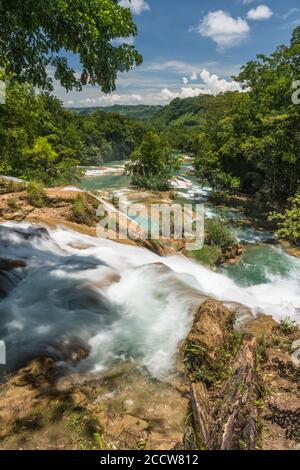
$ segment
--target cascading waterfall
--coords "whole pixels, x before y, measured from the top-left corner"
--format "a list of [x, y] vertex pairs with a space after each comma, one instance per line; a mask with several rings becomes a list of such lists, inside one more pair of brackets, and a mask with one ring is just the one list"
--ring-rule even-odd
[[270, 277], [267, 282], [241, 287], [225, 273], [216, 273], [183, 257], [177, 256], [162, 258], [145, 249], [116, 243], [108, 240], [87, 236], [62, 228], [49, 231], [36, 231], [28, 224], [6, 223], [0, 227], [0, 258], [23, 260], [26, 264], [26, 276], [16, 277], [16, 285], [0, 302], [0, 338], [7, 343], [8, 368], [17, 367], [27, 359], [40, 354], [49, 354], [59, 361], [64, 361], [64, 346], [73, 341], [79, 341], [90, 348], [89, 356], [77, 365], [79, 371], [102, 371], [121, 361], [134, 360], [146, 368], [153, 377], [163, 377], [172, 369], [178, 345], [186, 336], [192, 324], [195, 309], [208, 297], [244, 305], [255, 314], [259, 312], [271, 314], [277, 321], [288, 316], [300, 323], [300, 262], [290, 257], [291, 269], [282, 276]]

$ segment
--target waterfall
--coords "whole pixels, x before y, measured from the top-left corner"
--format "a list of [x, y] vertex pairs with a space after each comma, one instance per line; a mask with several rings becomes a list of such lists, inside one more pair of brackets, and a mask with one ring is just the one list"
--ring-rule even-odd
[[57, 360], [64, 361], [68, 344], [73, 341], [86, 346], [90, 354], [76, 366], [80, 371], [102, 371], [121, 361], [136, 361], [155, 377], [165, 376], [173, 367], [178, 346], [186, 337], [191, 327], [195, 311], [201, 303], [210, 297], [226, 302], [235, 302], [250, 308], [254, 315], [260, 312], [273, 315], [276, 320], [289, 316], [300, 324], [300, 268], [295, 259], [295, 269], [281, 278], [272, 278], [263, 284], [241, 287], [224, 273], [216, 273], [182, 256], [160, 257], [143, 248], [125, 245], [104, 239], [87, 236], [62, 228], [51, 230], [37, 230], [29, 224], [5, 223], [0, 229], [0, 258], [20, 260], [24, 263], [26, 275], [19, 278], [14, 287], [0, 302], [0, 339], [6, 341], [8, 368], [17, 367], [28, 358], [38, 354], [50, 354]]

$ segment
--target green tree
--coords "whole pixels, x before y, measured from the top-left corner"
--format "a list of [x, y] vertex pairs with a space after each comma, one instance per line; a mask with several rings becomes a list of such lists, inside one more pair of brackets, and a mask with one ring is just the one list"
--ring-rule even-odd
[[278, 238], [284, 238], [289, 240], [298, 246], [300, 243], [300, 193], [297, 193], [294, 197], [289, 200], [289, 208], [282, 214], [278, 213], [274, 213], [270, 214], [269, 219], [278, 221], [278, 228], [276, 232]]
[[[32, 83], [39, 88], [53, 90], [53, 81], [48, 72], [51, 66], [54, 70], [54, 77], [68, 90], [75, 88], [79, 91], [85, 84], [100, 85], [104, 92], [112, 92], [115, 88], [115, 83], [118, 71], [127, 71], [142, 62], [142, 58], [133, 46], [124, 43], [118, 44], [113, 40], [136, 35], [137, 30], [132, 18], [130, 10], [119, 5], [117, 0], [0, 0], [0, 64], [14, 80]], [[81, 68], [80, 79], [76, 75], [67, 58], [63, 56], [62, 51], [78, 55]]]
[[237, 79], [245, 87], [245, 93], [228, 93], [215, 97], [205, 114], [199, 135], [195, 142], [195, 166], [199, 177], [206, 179], [218, 187], [236, 191], [238, 189], [255, 197], [259, 203], [263, 202], [266, 206], [271, 205], [276, 201], [285, 204], [287, 198], [293, 196], [300, 188], [300, 106], [292, 104], [293, 81], [299, 79], [300, 73], [300, 27], [295, 29], [290, 44], [286, 46], [279, 46], [271, 56], [258, 55], [256, 60], [246, 63]]
[[132, 183], [140, 187], [156, 190], [165, 190], [169, 188], [169, 182], [174, 173], [175, 170], [179, 169], [180, 163], [179, 159], [172, 152], [172, 150], [167, 140], [164, 135], [160, 135], [154, 132], [147, 132], [140, 146], [132, 152], [130, 161], [127, 167], [127, 172], [132, 175]]

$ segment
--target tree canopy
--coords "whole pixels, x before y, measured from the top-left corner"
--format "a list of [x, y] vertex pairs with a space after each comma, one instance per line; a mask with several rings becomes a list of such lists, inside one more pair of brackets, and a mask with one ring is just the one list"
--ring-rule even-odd
[[[138, 34], [129, 9], [121, 6], [115, 0], [0, 0], [0, 65], [9, 74], [11, 79], [31, 83], [39, 88], [52, 91], [53, 87], [53, 78], [59, 81], [64, 88], [81, 90], [83, 85], [89, 84], [101, 86], [103, 92], [109, 93], [115, 90], [115, 83], [118, 71], [127, 71], [142, 62], [142, 58], [133, 45], [125, 44], [121, 39]], [[73, 69], [67, 56], [71, 54], [78, 54], [81, 69], [79, 74]]]
[[165, 190], [169, 188], [169, 182], [173, 175], [175, 170], [179, 169], [180, 161], [174, 154], [170, 145], [164, 134], [159, 134], [153, 131], [150, 131], [145, 134], [140, 146], [135, 148], [131, 155], [130, 161], [127, 166], [128, 173], [132, 175], [132, 183], [140, 187], [155, 190]]

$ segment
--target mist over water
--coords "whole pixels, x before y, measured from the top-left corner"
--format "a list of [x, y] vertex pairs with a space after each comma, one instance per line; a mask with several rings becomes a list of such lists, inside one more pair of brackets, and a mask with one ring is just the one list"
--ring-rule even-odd
[[[7, 348], [8, 367], [13, 368], [22, 364], [25, 360], [38, 354], [50, 354], [57, 360], [64, 360], [66, 345], [78, 340], [90, 348], [90, 355], [77, 366], [82, 371], [105, 370], [120, 361], [136, 360], [155, 377], [165, 376], [173, 368], [177, 347], [190, 331], [195, 310], [208, 297], [230, 302], [237, 302], [250, 308], [254, 314], [261, 312], [272, 315], [277, 321], [288, 316], [300, 323], [300, 262], [284, 254], [285, 269], [278, 269], [274, 276], [274, 267], [266, 267], [264, 275], [251, 282], [238, 282], [237, 276], [228, 272], [216, 273], [183, 257], [178, 256], [162, 258], [145, 249], [119, 244], [108, 240], [86, 236], [62, 228], [36, 234], [30, 225], [9, 223], [0, 227], [0, 257], [25, 261], [26, 267], [21, 270], [14, 282], [14, 287], [0, 302], [0, 338], [6, 342]], [[243, 273], [250, 267], [245, 266]], [[21, 227], [24, 233], [18, 233]]]

